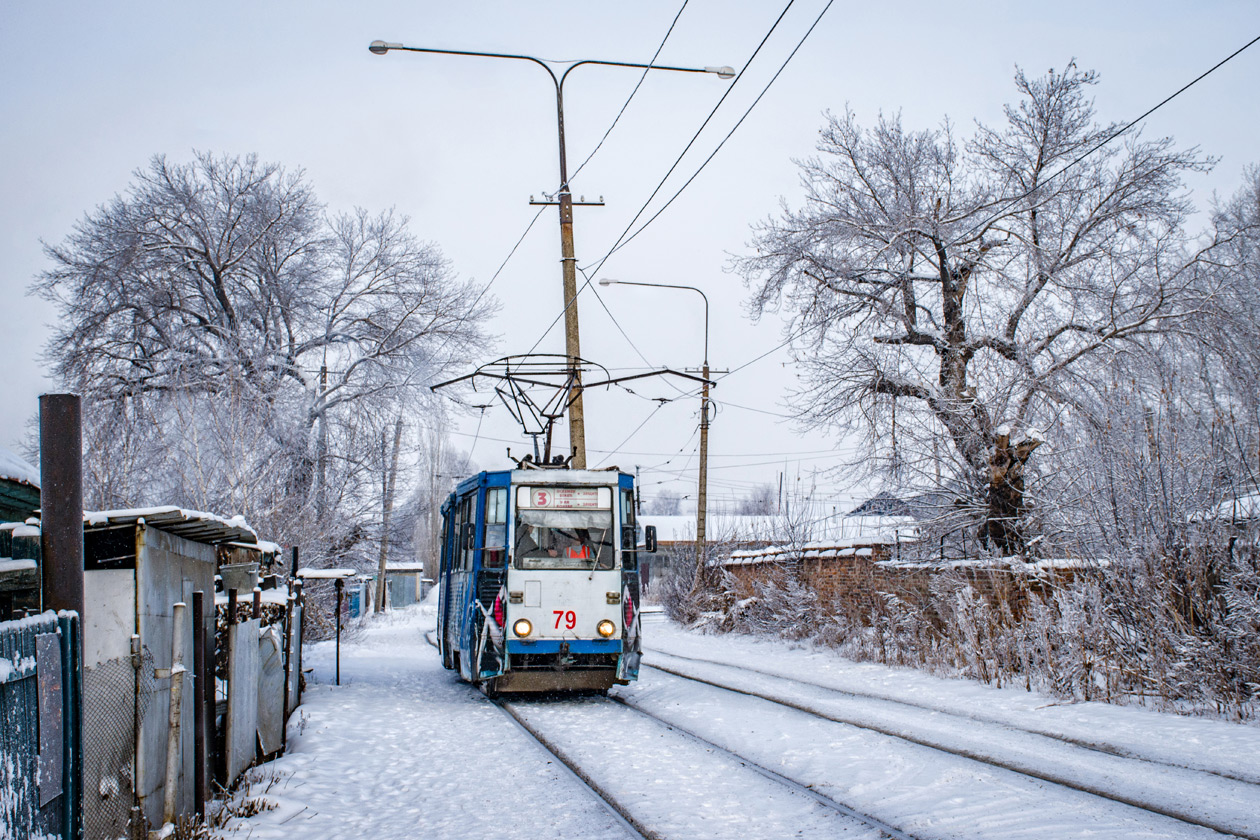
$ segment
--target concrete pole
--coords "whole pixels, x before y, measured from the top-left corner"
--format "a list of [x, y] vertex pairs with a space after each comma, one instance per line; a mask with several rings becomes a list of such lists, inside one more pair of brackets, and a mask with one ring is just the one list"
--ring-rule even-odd
[[177, 800], [179, 773], [181, 763], [180, 746], [183, 677], [186, 669], [183, 663], [184, 632], [187, 610], [186, 603], [175, 603], [173, 609], [172, 662], [169, 674], [170, 679], [166, 760], [163, 790], [163, 824], [173, 824], [175, 820], [175, 811]]
[[569, 363], [572, 389], [568, 409], [570, 448], [572, 457], [571, 466], [575, 469], [586, 469], [583, 395], [581, 375], [579, 324], [577, 299], [576, 266], [573, 231], [573, 203], [568, 181], [562, 93], [563, 77], [556, 85], [560, 175], [559, 214], [561, 238], [566, 351]]
[[84, 611], [82, 453], [81, 400], [76, 394], [45, 394], [40, 396], [41, 537], [42, 596], [44, 610], [74, 610], [82, 617]]

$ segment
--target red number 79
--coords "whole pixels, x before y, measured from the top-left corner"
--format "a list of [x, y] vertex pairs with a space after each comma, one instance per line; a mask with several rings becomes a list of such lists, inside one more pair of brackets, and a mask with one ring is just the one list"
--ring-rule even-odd
[[576, 615], [574, 610], [554, 610], [553, 613], [555, 616], [555, 629], [559, 629], [563, 619], [566, 629], [574, 629], [576, 625]]

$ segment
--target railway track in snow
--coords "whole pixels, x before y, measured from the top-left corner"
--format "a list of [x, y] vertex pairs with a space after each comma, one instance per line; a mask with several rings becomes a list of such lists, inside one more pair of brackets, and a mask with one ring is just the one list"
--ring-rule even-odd
[[[600, 697], [573, 699], [548, 698], [525, 700], [497, 699], [493, 701], [538, 743], [547, 753], [555, 757], [638, 836], [652, 840], [690, 840], [698, 836], [693, 821], [673, 828], [669, 819], [651, 813], [662, 805], [672, 811], [682, 810], [689, 816], [711, 796], [718, 800], [730, 799], [730, 786], [708, 793], [703, 787], [716, 781], [724, 783], [735, 773], [754, 774], [760, 782], [760, 791], [746, 780], [737, 783], [743, 814], [725, 812], [725, 818], [739, 823], [734, 827], [714, 826], [714, 837], [744, 836], [769, 837], [831, 837], [841, 830], [850, 838], [857, 829], [864, 840], [920, 840], [914, 836], [838, 802], [791, 779], [617, 697]], [[586, 742], [597, 731], [622, 733], [631, 738], [625, 714], [650, 723], [669, 744], [665, 750], [675, 762], [688, 745], [695, 754], [706, 753], [710, 764], [700, 776], [710, 780], [683, 792], [677, 784], [660, 786], [651, 778], [647, 787], [658, 787], [659, 803], [648, 803], [633, 781], [618, 785], [626, 789], [620, 795], [613, 793], [607, 779], [599, 781], [597, 775], [607, 776], [607, 762], [592, 761], [592, 753], [602, 749]], [[641, 770], [647, 765], [665, 776], [671, 773], [651, 753], [660, 751], [660, 745], [640, 731], [635, 743], [650, 747], [644, 761], [627, 756], [626, 764]], [[757, 823], [766, 808], [787, 815], [788, 822], [779, 828], [786, 833], [760, 833], [770, 829]], [[780, 804], [766, 805], [777, 794], [796, 801], [796, 812], [814, 811], [812, 818], [804, 821]], [[592, 713], [607, 715], [622, 716], [619, 727], [591, 721]], [[818, 808], [830, 812], [831, 819], [819, 819]], [[573, 743], [573, 733], [588, 733], [577, 737], [580, 743]], [[570, 744], [561, 743], [566, 733]]]
[[[835, 836], [837, 831], [856, 840], [920, 840], [875, 818], [837, 802], [774, 771], [615, 697], [593, 696], [559, 699], [550, 697], [526, 699], [519, 697], [488, 698], [510, 721], [609, 812], [629, 836], [652, 840], [695, 840], [694, 810], [713, 802], [737, 802], [744, 807], [743, 815], [728, 809], [711, 819], [714, 837], [745, 836]], [[658, 783], [667, 766], [675, 766], [680, 753], [694, 752], [693, 762], [709, 762], [704, 771], [662, 786]], [[618, 781], [616, 767], [595, 757], [607, 753], [609, 746], [598, 741], [609, 734], [621, 744], [623, 765], [636, 769]], [[777, 828], [786, 833], [760, 834], [758, 829], [776, 830], [759, 823], [767, 802], [780, 801], [769, 806], [787, 822]], [[650, 731], [633, 732], [626, 715], [648, 723]], [[594, 722], [591, 717], [610, 714], [622, 720]], [[687, 818], [680, 821], [671, 817], [682, 809]], [[432, 633], [425, 639], [436, 647]], [[643, 755], [635, 745], [647, 745]], [[722, 818], [734, 824], [723, 827]]]
[[[1108, 746], [942, 709], [936, 706], [862, 692], [844, 690], [759, 669], [651, 650], [642, 666], [685, 680], [769, 703], [833, 723], [850, 726], [1092, 796], [1225, 835], [1260, 840], [1260, 785], [1237, 774], [1198, 769], [1128, 754]], [[633, 698], [620, 700], [638, 708]]]

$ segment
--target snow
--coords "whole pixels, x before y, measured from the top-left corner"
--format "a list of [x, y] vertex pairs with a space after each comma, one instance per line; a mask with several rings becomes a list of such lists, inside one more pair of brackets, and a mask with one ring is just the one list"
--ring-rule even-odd
[[[640, 682], [612, 691], [627, 706], [597, 697], [519, 699], [510, 703], [525, 724], [543, 734], [553, 751], [578, 763], [585, 778], [622, 804], [636, 822], [662, 838], [879, 836], [877, 832], [759, 774], [750, 762], [807, 786], [810, 790], [923, 838], [1187, 838], [1220, 836], [1208, 828], [1173, 819], [1169, 813], [1252, 837], [1260, 835], [1260, 727], [1093, 703], [1061, 705], [1044, 696], [884, 666], [848, 662], [823, 649], [740, 636], [708, 636], [686, 631], [656, 615], [645, 615], [646, 656]], [[422, 636], [435, 622], [432, 595], [427, 603], [351, 624], [342, 643], [342, 686], [332, 686], [333, 643], [308, 647], [305, 663], [315, 669], [302, 706], [289, 723], [289, 754], [253, 772], [253, 793], [275, 806], [250, 818], [229, 820], [222, 837], [527, 838], [627, 836], [625, 830], [596, 799], [486, 698], [448, 672]], [[666, 673], [654, 665], [735, 687], [741, 694]], [[1092, 795], [1090, 789], [1161, 810], [1162, 814]], [[636, 712], [636, 707], [665, 719], [672, 729]], [[945, 748], [962, 749], [970, 758], [948, 755]], [[764, 693], [781, 701], [775, 704], [746, 692]], [[740, 753], [739, 762], [713, 745]]]
[[0, 446], [0, 479], [6, 479], [29, 485], [36, 488], [40, 488], [40, 476], [39, 471], [6, 447]]
[[388, 572], [411, 573], [424, 571], [424, 564], [416, 562], [391, 562], [387, 564], [386, 571]]
[[296, 576], [306, 579], [327, 579], [346, 578], [353, 577], [359, 574], [357, 570], [345, 568], [319, 569], [308, 569], [299, 569]]
[[34, 570], [38, 567], [36, 561], [32, 559], [16, 559], [0, 558], [0, 573]]
[[434, 649], [425, 642], [422, 633], [433, 625], [433, 606], [420, 606], [392, 612], [370, 626], [358, 642], [342, 638], [341, 687], [333, 686], [333, 643], [308, 647], [304, 664], [315, 669], [301, 706], [288, 723], [288, 754], [254, 771], [256, 792], [277, 807], [245, 820], [230, 820], [221, 837], [260, 840], [347, 838], [394, 840], [491, 837], [504, 840], [551, 838], [628, 838], [616, 819], [559, 768], [514, 723], [476, 691], [443, 669]]

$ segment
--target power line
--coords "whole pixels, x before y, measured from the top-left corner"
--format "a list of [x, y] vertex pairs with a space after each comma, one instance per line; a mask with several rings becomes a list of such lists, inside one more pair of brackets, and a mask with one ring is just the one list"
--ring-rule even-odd
[[570, 187], [582, 170], [600, 149], [618, 123], [652, 68], [673, 31], [677, 23], [690, 0], [685, 0], [670, 25], [666, 33], [649, 62], [649, 67], [645, 68], [638, 81], [611, 124], [595, 147], [569, 178]]
[[[1020, 195], [1004, 200], [1008, 207], [1028, 198], [1099, 150], [1128, 131], [1190, 88], [1210, 75], [1225, 64], [1255, 44], [1260, 40], [1260, 36], [1256, 36], [1241, 47], [1130, 122], [1103, 139], [1066, 165]], [[1001, 217], [1006, 212], [1005, 208], [981, 223], [973, 226], [961, 237], [956, 237], [955, 241], [965, 240], [977, 231], [983, 229]]]
[[[752, 63], [792, 6], [796, 0], [790, 0], [727, 89], [657, 186], [617, 239], [614, 248], [632, 227], [678, 166], [722, 105], [735, 89]], [[577, 297], [591, 285], [591, 280], [589, 276], [575, 294], [572, 300], [566, 301], [565, 307], [548, 326], [530, 350], [531, 354], [564, 316], [570, 306], [575, 305]], [[612, 252], [611, 250], [600, 260], [595, 272], [599, 270]]]
[[691, 176], [669, 199], [665, 204], [631, 235], [623, 241], [619, 240], [601, 261], [600, 266], [612, 254], [631, 242], [665, 211], [699, 175], [751, 113], [785, 69], [835, 1], [829, 0], [826, 5], [781, 66], [754, 101], [713, 151], [701, 164]]

